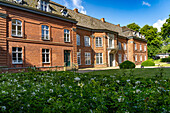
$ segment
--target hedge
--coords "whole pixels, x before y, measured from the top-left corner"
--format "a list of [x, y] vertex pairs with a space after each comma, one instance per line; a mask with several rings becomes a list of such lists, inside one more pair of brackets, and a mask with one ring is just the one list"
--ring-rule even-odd
[[124, 62], [119, 65], [120, 69], [131, 69], [136, 67], [136, 66], [133, 62], [129, 61], [126, 61]]
[[161, 61], [162, 62], [170, 62], [170, 57], [166, 58], [162, 58]]
[[141, 66], [155, 66], [155, 63], [153, 61], [149, 60], [142, 62]]

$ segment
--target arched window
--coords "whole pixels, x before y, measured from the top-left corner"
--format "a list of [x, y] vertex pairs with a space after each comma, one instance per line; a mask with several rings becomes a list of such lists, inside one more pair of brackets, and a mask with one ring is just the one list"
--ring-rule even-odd
[[13, 19], [12, 22], [12, 36], [17, 36], [21, 37], [22, 35], [22, 21], [15, 19]]
[[77, 34], [76, 38], [77, 36], [77, 45], [80, 45], [80, 35]]
[[102, 47], [102, 38], [100, 37], [96, 37], [96, 47]]

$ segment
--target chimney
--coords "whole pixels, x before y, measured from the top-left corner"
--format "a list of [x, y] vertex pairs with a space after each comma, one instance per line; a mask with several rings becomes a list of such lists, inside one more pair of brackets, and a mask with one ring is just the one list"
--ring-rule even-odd
[[120, 27], [120, 24], [117, 24], [118, 27]]
[[77, 13], [78, 13], [78, 9], [76, 8], [73, 10]]
[[103, 18], [99, 19], [103, 22], [105, 22], [105, 18]]

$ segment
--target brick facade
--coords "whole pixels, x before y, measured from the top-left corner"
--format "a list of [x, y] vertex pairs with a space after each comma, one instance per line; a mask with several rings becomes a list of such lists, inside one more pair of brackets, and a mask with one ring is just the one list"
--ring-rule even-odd
[[[21, 10], [16, 8], [5, 5], [0, 5], [0, 62], [0, 66], [6, 66], [10, 68], [15, 67], [27, 67], [29, 66], [44, 67], [65, 66], [65, 51], [69, 52], [70, 67], [78, 63], [77, 53], [80, 53], [80, 59], [81, 59], [80, 63], [79, 68], [98, 67], [104, 67], [117, 66], [125, 60], [129, 60], [134, 62], [137, 64], [141, 64], [141, 62], [147, 59], [147, 50], [143, 50], [145, 45], [147, 49], [147, 44], [146, 40], [137, 38], [127, 38], [130, 36], [123, 36], [119, 34], [122, 28], [120, 26], [116, 26], [110, 23], [109, 26], [116, 27], [117, 31], [104, 29], [94, 29], [89, 27], [79, 26], [79, 20], [77, 25], [77, 19], [71, 19], [67, 17], [63, 17], [49, 13], [44, 16], [46, 12], [35, 10], [33, 14], [30, 10], [34, 9], [28, 9], [24, 6]], [[14, 64], [12, 61], [12, 47], [17, 47], [22, 48], [22, 63], [18, 64]], [[22, 34], [20, 37], [12, 35], [12, 20], [16, 20], [22, 21]], [[42, 25], [48, 26], [49, 30], [49, 39], [47, 40], [42, 39]], [[43, 54], [42, 49], [49, 49], [49, 63], [43, 63]], [[69, 35], [70, 41], [65, 43], [64, 39], [65, 35], [64, 34], [65, 29], [69, 31]], [[89, 59], [84, 57], [86, 53], [90, 53], [90, 57], [90, 64], [87, 65], [85, 60]], [[89, 40], [90, 46], [85, 46], [85, 37], [89, 37], [90, 41]], [[101, 20], [95, 20], [101, 24], [107, 24], [104, 19]], [[80, 37], [80, 45], [77, 45], [77, 35], [81, 36]], [[11, 6], [19, 7], [21, 6], [14, 3], [10, 3]], [[135, 50], [134, 44], [138, 45], [137, 46], [137, 50]], [[4, 4], [10, 4], [8, 2], [4, 2], [0, 1]], [[121, 49], [119, 49], [119, 43], [121, 43]], [[137, 61], [135, 61], [135, 55], [137, 55]], [[140, 45], [141, 44], [142, 49], [140, 52]], [[102, 44], [99, 46], [95, 45], [97, 44]], [[124, 49], [124, 45], [127, 47]], [[24, 11], [27, 9], [29, 11]], [[74, 10], [72, 13], [75, 13]], [[118, 61], [121, 59], [121, 62]], [[76, 13], [78, 13], [77, 9]]]

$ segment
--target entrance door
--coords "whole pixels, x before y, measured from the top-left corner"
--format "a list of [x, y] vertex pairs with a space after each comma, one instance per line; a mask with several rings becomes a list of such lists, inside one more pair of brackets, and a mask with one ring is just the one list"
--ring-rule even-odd
[[110, 67], [113, 67], [113, 59], [114, 61], [113, 56], [114, 58], [113, 54], [110, 54]]
[[70, 68], [70, 58], [71, 60], [70, 55], [70, 51], [66, 50], [64, 52], [64, 62], [68, 68], [69, 66]]

